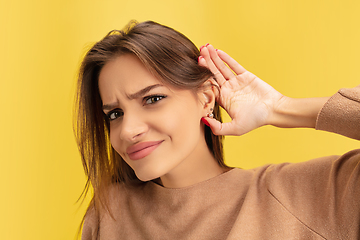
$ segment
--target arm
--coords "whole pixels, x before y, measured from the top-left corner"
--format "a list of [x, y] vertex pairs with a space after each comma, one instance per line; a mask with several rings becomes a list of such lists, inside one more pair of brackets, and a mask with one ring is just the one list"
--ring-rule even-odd
[[[322, 107], [330, 98], [317, 98], [295, 99], [284, 96], [253, 74], [247, 71], [233, 59], [223, 51], [215, 50], [211, 45], [201, 48], [201, 56], [198, 63], [207, 67], [214, 73], [215, 78], [220, 90], [217, 100], [222, 107], [226, 110], [232, 119], [231, 123], [222, 123], [210, 118], [206, 118], [214, 134], [220, 135], [241, 135], [259, 127], [266, 125], [271, 125], [279, 127], [307, 127], [326, 130], [336, 132], [348, 136], [340, 131], [332, 131], [328, 126], [324, 128], [323, 119], [328, 123], [328, 113], [334, 111]], [[353, 109], [347, 113], [348, 119], [345, 120], [353, 122], [351, 130], [359, 133], [360, 129], [359, 125], [360, 113], [360, 94], [359, 89], [352, 92], [349, 96], [358, 101], [345, 107]], [[339, 111], [335, 111], [338, 117], [344, 119], [343, 114]], [[348, 104], [341, 101], [340, 105]], [[342, 126], [348, 125], [344, 122]], [[344, 105], [338, 108], [344, 108]], [[338, 123], [330, 123], [339, 125]]]
[[271, 121], [272, 125], [280, 127], [309, 127], [336, 133], [352, 138], [360, 140], [360, 85], [351, 89], [340, 89], [339, 92], [334, 95], [330, 98], [318, 98], [296, 99], [286, 98], [287, 100], [276, 110]]
[[317, 116], [323, 106], [327, 101], [330, 97], [318, 98], [308, 98], [298, 99], [286, 97], [283, 97], [276, 108], [272, 112], [272, 113], [269, 117], [269, 125], [285, 128], [292, 127], [302, 127], [315, 128]]
[[360, 85], [356, 87], [351, 89], [345, 88], [340, 90], [328, 100], [321, 110], [318, 116], [315, 128], [319, 130], [323, 130], [340, 134], [355, 139], [360, 140]]

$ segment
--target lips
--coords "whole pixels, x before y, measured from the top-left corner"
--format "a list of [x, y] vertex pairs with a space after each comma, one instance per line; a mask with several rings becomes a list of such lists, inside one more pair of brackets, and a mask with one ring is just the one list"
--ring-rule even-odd
[[159, 141], [154, 141], [142, 142], [131, 146], [126, 149], [126, 152], [131, 160], [137, 160], [145, 157], [154, 151], [163, 141], [163, 140]]

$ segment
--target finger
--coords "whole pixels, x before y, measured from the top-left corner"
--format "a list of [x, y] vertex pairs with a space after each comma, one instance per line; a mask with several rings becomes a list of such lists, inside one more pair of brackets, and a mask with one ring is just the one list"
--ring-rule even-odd
[[203, 56], [200, 56], [198, 59], [198, 63], [199, 65], [204, 67], [209, 68], [206, 62], [206, 61]]
[[221, 60], [225, 62], [237, 75], [239, 75], [247, 71], [246, 70], [244, 67], [243, 67], [235, 60], [222, 50], [218, 50], [217, 53], [217, 54]]
[[219, 124], [216, 124], [213, 129], [212, 127], [212, 133], [213, 131], [214, 135], [224, 135], [222, 136], [229, 135], [235, 135], [233, 130], [231, 128], [231, 124], [229, 123], [220, 123], [219, 121]]
[[211, 59], [214, 63], [215, 65], [220, 71], [224, 77], [227, 80], [234, 76], [234, 74], [224, 62], [218, 55], [217, 51], [215, 49], [212, 45], [207, 45], [206, 47], [209, 52]]
[[233, 124], [229, 123], [222, 123], [215, 119], [214, 118], [204, 117], [204, 118], [208, 123], [214, 135], [236, 135], [233, 129]]
[[210, 70], [214, 75], [215, 79], [220, 86], [224, 85], [223, 84], [226, 80], [222, 74], [219, 70], [214, 63], [211, 58], [208, 50], [207, 47], [203, 47], [200, 53], [201, 55], [205, 60], [207, 64], [207, 65]]

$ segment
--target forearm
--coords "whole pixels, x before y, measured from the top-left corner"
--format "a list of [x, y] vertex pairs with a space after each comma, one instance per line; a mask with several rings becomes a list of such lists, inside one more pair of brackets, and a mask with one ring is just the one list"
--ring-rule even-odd
[[305, 127], [310, 128], [314, 128], [316, 123], [317, 116], [323, 106], [330, 97], [316, 98], [304, 98], [300, 99], [294, 98], [283, 97], [272, 113], [269, 117], [269, 124], [277, 127], [288, 128]]

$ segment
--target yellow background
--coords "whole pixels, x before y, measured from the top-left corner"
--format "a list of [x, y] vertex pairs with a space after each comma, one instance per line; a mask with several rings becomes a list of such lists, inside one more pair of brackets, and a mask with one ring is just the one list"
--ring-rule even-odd
[[[227, 51], [244, 66], [284, 94], [293, 97], [330, 96], [342, 87], [353, 87], [359, 84], [360, 46], [360, 2], [347, 0], [330, 1], [304, 0], [299, 1], [277, 0], [258, 0], [208, 1], [184, 0], [179, 1], [159, 0], [98, 1], [88, 0], [20, 0], [8, 1], [0, 0], [0, 115], [0, 190], [0, 238], [6, 240], [74, 239], [75, 235], [86, 205], [80, 207], [75, 203], [84, 185], [85, 180], [72, 131], [73, 94], [77, 70], [82, 57], [91, 44], [100, 39], [110, 30], [122, 28], [130, 19], [157, 21], [183, 32], [198, 46], [209, 42], [217, 48]], [[230, 165], [247, 168], [269, 163], [302, 161], [325, 155], [340, 154], [359, 146], [358, 142], [334, 134], [306, 129], [277, 129], [273, 127], [263, 127], [241, 137], [226, 137], [225, 157]]]

